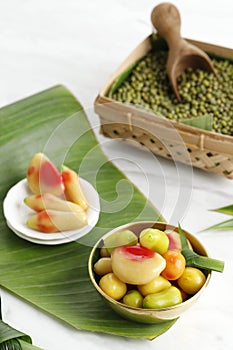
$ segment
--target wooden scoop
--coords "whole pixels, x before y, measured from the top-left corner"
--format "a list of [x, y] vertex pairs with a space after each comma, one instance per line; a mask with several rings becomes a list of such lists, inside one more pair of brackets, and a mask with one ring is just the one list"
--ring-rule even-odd
[[151, 17], [152, 24], [157, 31], [159, 36], [163, 37], [168, 44], [169, 50], [166, 69], [173, 89], [177, 98], [181, 103], [181, 98], [177, 86], [177, 78], [189, 67], [196, 69], [197, 68], [211, 72], [216, 73], [210, 59], [207, 54], [197, 47], [189, 43], [180, 36], [181, 18], [178, 10], [172, 3], [161, 3], [152, 10]]

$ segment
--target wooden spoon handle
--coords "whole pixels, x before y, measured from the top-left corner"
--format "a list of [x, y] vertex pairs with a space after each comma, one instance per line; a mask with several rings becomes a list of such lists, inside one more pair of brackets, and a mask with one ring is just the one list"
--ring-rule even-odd
[[179, 44], [177, 43], [182, 40], [180, 34], [181, 20], [180, 15], [178, 10], [173, 4], [169, 3], [161, 3], [152, 10], [151, 16], [151, 20], [153, 25], [156, 29], [159, 35], [165, 39], [170, 49], [173, 45], [175, 45]]

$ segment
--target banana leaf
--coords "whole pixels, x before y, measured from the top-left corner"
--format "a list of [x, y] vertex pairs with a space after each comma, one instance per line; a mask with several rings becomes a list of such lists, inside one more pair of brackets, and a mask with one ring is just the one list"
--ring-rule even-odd
[[118, 89], [122, 84], [128, 77], [141, 59], [137, 61], [123, 72], [123, 73], [120, 74], [113, 83], [108, 93], [108, 96], [111, 97]]
[[225, 206], [220, 208], [214, 209], [211, 210], [213, 211], [229, 215], [232, 215], [233, 217], [233, 204], [231, 205]]
[[181, 240], [182, 248], [181, 252], [182, 254], [185, 258], [186, 262], [186, 266], [196, 267], [197, 268], [216, 271], [219, 272], [223, 272], [224, 268], [224, 262], [220, 260], [215, 259], [204, 256], [202, 256], [192, 250], [189, 246], [188, 241], [180, 225], [178, 227]]
[[184, 124], [198, 128], [203, 130], [212, 131], [213, 119], [212, 115], [203, 115], [205, 116], [201, 116], [192, 118], [185, 119], [181, 119], [180, 122]]
[[100, 196], [101, 210], [99, 221], [94, 229], [88, 234], [77, 241], [61, 245], [49, 246], [31, 243], [16, 236], [7, 226], [2, 211], [0, 215], [0, 285], [52, 316], [78, 329], [113, 334], [121, 336], [152, 339], [164, 332], [174, 324], [175, 320], [153, 325], [148, 325], [131, 322], [121, 318], [108, 307], [94, 288], [89, 279], [87, 267], [88, 258], [93, 245], [101, 236], [114, 227], [133, 221], [148, 220], [163, 220], [159, 213], [134, 185], [107, 159], [97, 141], [84, 112], [80, 104], [70, 92], [63, 86], [56, 86], [8, 106], [0, 110], [0, 157], [1, 161], [0, 174], [0, 197], [2, 201], [10, 187], [20, 180], [25, 177], [27, 167], [33, 155], [38, 151], [42, 151], [57, 165], [64, 163], [73, 169], [79, 172], [80, 176], [88, 180], [97, 190]]
[[220, 231], [233, 230], [233, 219], [229, 219], [229, 220], [224, 221], [216, 224], [205, 229], [203, 231], [219, 230]]
[[15, 329], [11, 327], [7, 324], [0, 320], [0, 350], [31, 350], [42, 349], [33, 345], [30, 337]]
[[[212, 226], [208, 227], [202, 231], [216, 230], [220, 231], [222, 230], [226, 231], [227, 230], [233, 230], [233, 218], [216, 224]], [[226, 206], [210, 210], [212, 211], [221, 213], [233, 216], [233, 205], [230, 205]]]

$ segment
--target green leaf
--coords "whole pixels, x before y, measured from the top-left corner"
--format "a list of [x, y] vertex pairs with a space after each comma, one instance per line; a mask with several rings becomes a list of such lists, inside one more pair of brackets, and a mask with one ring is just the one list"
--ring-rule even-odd
[[111, 97], [118, 89], [128, 77], [136, 66], [137, 66], [138, 63], [142, 58], [141, 59], [137, 61], [128, 68], [116, 78], [111, 87], [108, 93], [108, 96]]
[[202, 256], [192, 251], [189, 247], [187, 239], [180, 225], [179, 224], [178, 228], [181, 240], [182, 249], [181, 253], [185, 258], [186, 262], [186, 266], [189, 266], [203, 269], [212, 270], [219, 272], [223, 272], [224, 266], [224, 262], [219, 260], [210, 258], [205, 256]]
[[31, 338], [23, 333], [17, 330], [16, 330], [7, 324], [0, 320], [0, 344], [8, 340], [16, 338], [22, 338], [26, 341], [30, 343], [32, 343]]
[[212, 131], [213, 119], [212, 115], [206, 115], [204, 116], [196, 117], [188, 119], [181, 119], [180, 122], [184, 124], [198, 128], [203, 130]]
[[0, 350], [34, 350], [39, 349], [37, 350], [41, 349], [37, 347], [33, 345], [32, 346], [32, 341], [30, 337], [19, 331], [13, 328], [7, 324], [0, 320]]
[[209, 227], [203, 230], [204, 231], [221, 230], [219, 231], [228, 230], [233, 230], [233, 219], [229, 219], [229, 220], [224, 221]]
[[42, 350], [42, 348], [40, 348], [23, 340], [24, 339], [18, 339], [18, 341], [21, 346], [22, 350]]
[[229, 215], [233, 215], [233, 205], [227, 205], [229, 206], [220, 207], [222, 208], [212, 209], [212, 211], [213, 211], [226, 214]]
[[9, 340], [4, 342], [0, 344], [0, 350], [22, 350], [22, 348], [18, 340], [16, 339], [11, 339]]
[[182, 251], [190, 250], [189, 247], [188, 241], [184, 233], [183, 232], [182, 228], [181, 227], [179, 223], [178, 226], [178, 230], [180, 235], [181, 243]]
[[[214, 225], [206, 228], [207, 229], [205, 229], [201, 231], [217, 230], [221, 231], [226, 230], [233, 230], [233, 218], [228, 220], [227, 220]], [[229, 206], [220, 207], [222, 208], [212, 209], [212, 211], [213, 211], [229, 215], [233, 215], [233, 205], [227, 205]]]
[[64, 163], [69, 167], [79, 172], [80, 176], [92, 183], [98, 191], [101, 203], [101, 214], [97, 225], [89, 234], [77, 241], [62, 245], [50, 246], [31, 243], [16, 236], [7, 226], [2, 213], [0, 213], [0, 285], [54, 317], [76, 328], [89, 331], [102, 332], [122, 336], [151, 339], [166, 331], [175, 321], [168, 321], [154, 325], [141, 324], [125, 320], [108, 307], [93, 286], [89, 278], [87, 266], [90, 251], [97, 240], [114, 227], [133, 221], [152, 220], [163, 220], [159, 213], [134, 185], [113, 165], [103, 153], [97, 141], [85, 114], [76, 98], [63, 86], [57, 86], [23, 100], [0, 110], [0, 157], [2, 166], [0, 168], [0, 198], [3, 199], [10, 187], [24, 177], [30, 160], [36, 152], [43, 151], [56, 165]]

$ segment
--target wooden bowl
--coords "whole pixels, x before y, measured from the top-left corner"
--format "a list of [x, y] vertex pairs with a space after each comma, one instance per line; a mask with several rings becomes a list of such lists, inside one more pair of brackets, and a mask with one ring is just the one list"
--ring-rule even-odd
[[[128, 229], [132, 231], [138, 236], [143, 229], [151, 227], [164, 231], [165, 230], [173, 230], [178, 232], [178, 228], [174, 226], [159, 222], [145, 221], [147, 222], [139, 222], [131, 223], [115, 228], [106, 234], [96, 243], [91, 252], [88, 263], [89, 276], [93, 285], [111, 308], [120, 315], [125, 318], [134, 321], [142, 323], [158, 323], [170, 320], [173, 320], [179, 317], [187, 310], [196, 303], [207, 286], [211, 277], [211, 272], [208, 272], [206, 280], [202, 288], [194, 295], [180, 304], [170, 307], [159, 309], [147, 309], [130, 307], [109, 297], [99, 286], [93, 268], [94, 264], [100, 258], [100, 250], [103, 245], [103, 240], [108, 236], [118, 231]], [[196, 237], [184, 230], [183, 231], [190, 242], [195, 252], [204, 256], [209, 256], [205, 248], [202, 244]]]

